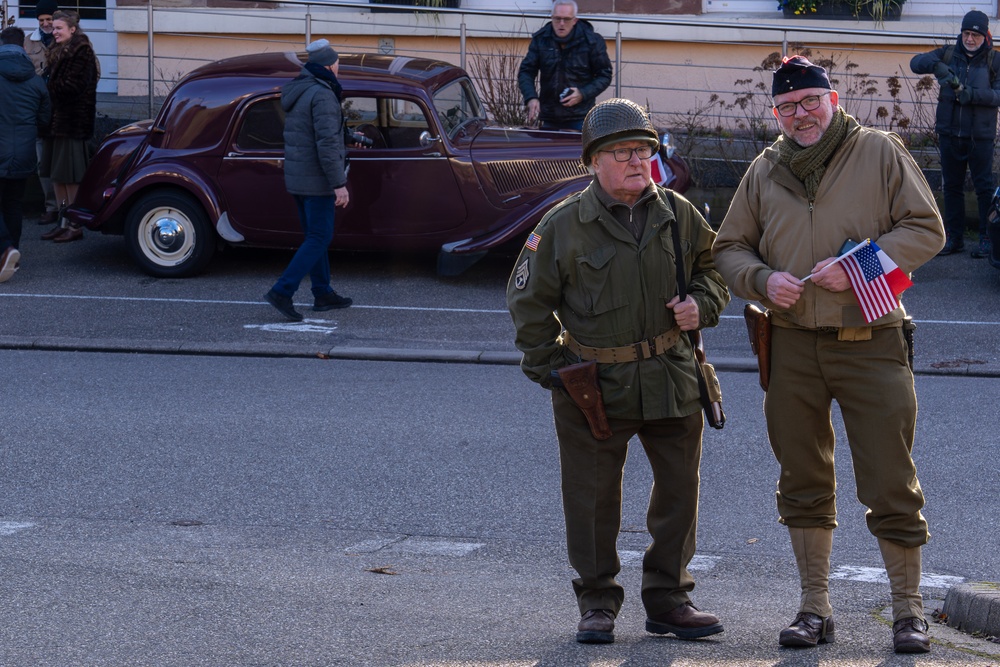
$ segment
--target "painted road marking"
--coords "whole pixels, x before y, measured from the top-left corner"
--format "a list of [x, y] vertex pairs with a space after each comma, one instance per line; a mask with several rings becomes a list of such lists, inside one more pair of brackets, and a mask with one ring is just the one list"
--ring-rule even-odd
[[[830, 579], [835, 579], [888, 584], [888, 578], [884, 568], [878, 568], [846, 565], [835, 568], [830, 575]], [[921, 572], [921, 587], [938, 588], [947, 588], [961, 583], [966, 580], [962, 577]]]
[[[247, 306], [251, 305], [270, 305], [263, 301], [220, 300], [146, 297], [132, 297], [85, 295], [38, 294], [22, 293], [0, 293], [0, 298], [24, 298], [111, 301], [145, 303], [168, 303]], [[509, 318], [509, 311], [504, 309], [453, 308], [408, 306], [374, 305], [366, 305], [354, 303], [350, 308], [355, 309], [457, 313], [501, 315]], [[1000, 321], [922, 320], [914, 320], [917, 324], [942, 325], [1000, 326]], [[743, 320], [743, 315], [722, 315], [720, 319]], [[294, 304], [303, 307], [312, 305], [310, 303]]]
[[[707, 571], [713, 569], [722, 557], [696, 555], [692, 559], [688, 567], [689, 570], [698, 571]], [[641, 566], [644, 552], [627, 550], [621, 550], [618, 554], [623, 567], [636, 565]]]
[[287, 332], [300, 333], [322, 333], [328, 335], [336, 331], [338, 327], [327, 320], [305, 319], [300, 322], [275, 323], [263, 324], [252, 324], [244, 325], [244, 329], [259, 329], [263, 331], [287, 333]]
[[484, 546], [484, 543], [461, 542], [400, 537], [391, 537], [364, 541], [346, 548], [344, 552], [348, 554], [373, 553], [387, 549], [414, 554], [436, 556], [454, 556], [459, 557], [468, 555]]
[[28, 522], [0, 521], [0, 536], [8, 536], [30, 528], [35, 527], [36, 524]]

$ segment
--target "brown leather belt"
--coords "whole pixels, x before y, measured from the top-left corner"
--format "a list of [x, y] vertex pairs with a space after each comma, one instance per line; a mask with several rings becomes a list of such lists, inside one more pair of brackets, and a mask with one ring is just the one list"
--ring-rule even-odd
[[680, 330], [677, 326], [657, 336], [639, 341], [630, 345], [610, 348], [601, 348], [585, 346], [574, 340], [568, 331], [564, 331], [562, 335], [562, 342], [568, 349], [583, 360], [588, 361], [592, 360], [601, 363], [624, 363], [647, 359], [664, 353], [676, 344], [680, 336]]

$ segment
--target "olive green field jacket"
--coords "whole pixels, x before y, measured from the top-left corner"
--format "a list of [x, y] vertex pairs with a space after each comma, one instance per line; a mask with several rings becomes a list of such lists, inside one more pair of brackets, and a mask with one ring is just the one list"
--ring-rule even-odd
[[[690, 202], [676, 194], [677, 217], [671, 209], [662, 188], [647, 203], [647, 226], [639, 243], [598, 200], [592, 186], [560, 203], [543, 218], [517, 259], [507, 289], [507, 301], [516, 329], [516, 346], [523, 354], [522, 369], [530, 379], [548, 387], [551, 371], [580, 360], [559, 342], [564, 328], [582, 345], [603, 348], [629, 345], [658, 335], [675, 327], [673, 311], [664, 305], [677, 294], [674, 248], [670, 225], [678, 223], [688, 292], [698, 304], [702, 327], [717, 326], [721, 312], [729, 300], [728, 290], [714, 266], [710, 251], [715, 234]], [[689, 416], [700, 409], [693, 350], [686, 334], [673, 347], [657, 357], [626, 363], [600, 364], [599, 373], [605, 406], [609, 417], [647, 420]]]

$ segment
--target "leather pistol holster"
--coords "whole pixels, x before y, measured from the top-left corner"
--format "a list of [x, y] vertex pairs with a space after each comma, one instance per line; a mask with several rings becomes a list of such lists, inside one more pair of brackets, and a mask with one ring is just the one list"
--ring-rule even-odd
[[771, 339], [771, 329], [770, 312], [761, 310], [749, 302], [744, 309], [744, 314], [751, 348], [758, 361], [759, 381], [761, 388], [766, 392], [769, 386]]
[[598, 365], [596, 361], [586, 361], [560, 368], [556, 371], [563, 387], [573, 402], [584, 414], [590, 427], [591, 432], [594, 438], [600, 440], [607, 440], [613, 435], [607, 418], [598, 376]]

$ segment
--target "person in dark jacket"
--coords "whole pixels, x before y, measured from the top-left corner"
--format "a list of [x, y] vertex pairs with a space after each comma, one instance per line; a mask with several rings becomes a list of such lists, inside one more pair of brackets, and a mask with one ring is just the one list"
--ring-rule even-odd
[[[43, 155], [41, 174], [50, 176], [61, 211], [74, 201], [90, 157], [89, 143], [94, 133], [96, 113], [96, 89], [99, 75], [96, 55], [89, 39], [79, 26], [80, 17], [76, 11], [60, 10], [53, 13], [53, 33], [56, 43], [49, 55], [47, 84], [52, 102], [52, 119]], [[63, 227], [61, 222], [56, 228], [42, 235], [42, 240], [53, 240], [60, 243], [82, 239], [83, 231], [77, 224]]]
[[[26, 35], [23, 45], [28, 56], [34, 65], [36, 73], [44, 79], [47, 74], [47, 63], [49, 51], [56, 45], [52, 32], [53, 15], [58, 9], [58, 4], [56, 0], [38, 0], [35, 4], [35, 14], [38, 25], [37, 29]], [[51, 179], [40, 175], [39, 179], [45, 202], [45, 210], [39, 220], [39, 224], [51, 224], [59, 220], [57, 203]], [[41, 163], [44, 142], [44, 138], [40, 135], [36, 142], [36, 153]]]
[[[595, 105], [596, 97], [610, 86], [613, 71], [604, 38], [596, 33], [589, 22], [577, 18], [577, 6], [575, 0], [556, 0], [552, 9], [552, 20], [533, 35], [528, 51], [519, 68], [518, 84], [526, 105], [528, 124], [534, 124], [540, 117], [541, 129], [552, 130], [566, 129], [580, 130], [586, 115]], [[535, 85], [536, 77], [540, 80], [538, 90]]]
[[979, 245], [970, 255], [975, 258], [990, 257], [994, 244], [989, 234], [988, 214], [994, 187], [992, 164], [997, 125], [997, 113], [1000, 106], [1000, 58], [994, 57], [988, 17], [983, 12], [972, 10], [965, 15], [956, 44], [914, 56], [909, 65], [915, 74], [934, 74], [940, 84], [935, 129], [938, 135], [944, 199], [944, 218], [947, 235], [946, 244], [939, 254], [946, 255], [964, 250], [965, 212], [964, 185], [967, 169], [971, 174], [978, 203], [979, 221]]
[[0, 32], [0, 135], [0, 283], [7, 280], [18, 270], [20, 257], [19, 247], [23, 218], [23, 201], [26, 179], [36, 172], [37, 160], [35, 145], [38, 127], [49, 123], [51, 112], [50, 101], [46, 87], [23, 48], [24, 32], [19, 28], [11, 26]]
[[339, 56], [326, 39], [321, 39], [307, 45], [308, 60], [298, 77], [284, 86], [281, 92], [281, 105], [286, 114], [284, 133], [285, 150], [284, 175], [287, 191], [294, 196], [305, 239], [280, 277], [264, 298], [291, 321], [300, 321], [304, 318], [294, 307], [292, 298], [306, 274], [310, 276], [314, 301], [313, 311], [350, 307], [352, 299], [338, 295], [332, 288], [328, 252], [334, 230], [335, 208], [348, 206], [346, 136], [342, 106], [342, 89], [338, 80]]

